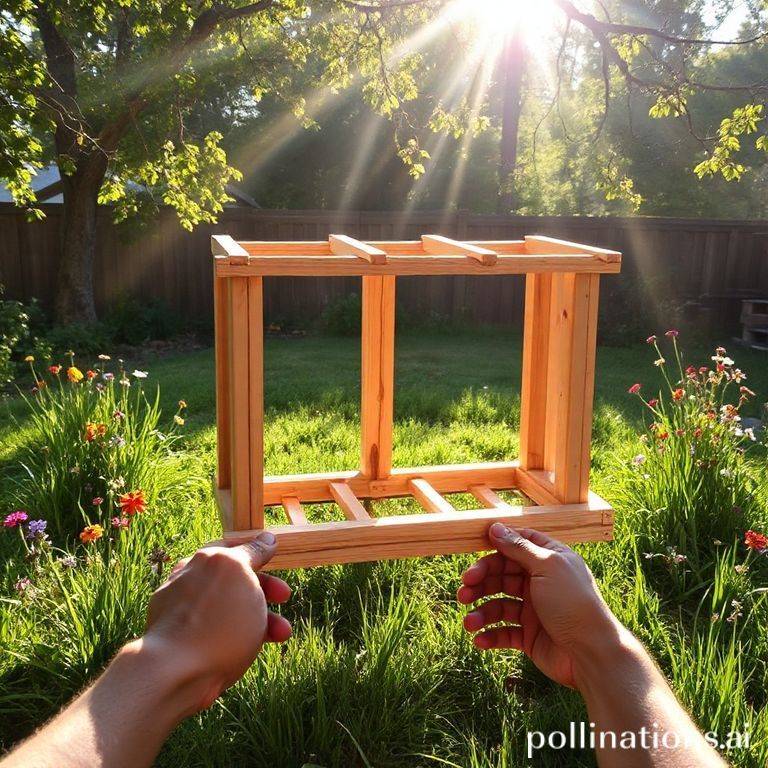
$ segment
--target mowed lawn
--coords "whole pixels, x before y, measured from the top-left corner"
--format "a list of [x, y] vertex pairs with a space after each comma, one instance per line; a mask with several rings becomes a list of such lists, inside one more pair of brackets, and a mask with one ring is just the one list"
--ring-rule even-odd
[[[243, 680], [208, 711], [186, 721], [174, 732], [159, 759], [159, 765], [348, 766], [524, 766], [527, 731], [562, 730], [587, 718], [578, 694], [550, 683], [518, 653], [478, 653], [460, 626], [464, 610], [453, 599], [461, 571], [473, 560], [470, 555], [328, 567], [284, 573], [295, 594], [283, 611], [294, 623], [294, 637], [287, 645], [266, 649]], [[505, 460], [517, 457], [521, 355], [519, 335], [480, 330], [441, 334], [405, 334], [397, 340], [394, 451], [395, 466]], [[755, 637], [728, 644], [716, 638], [707, 645], [689, 642], [695, 618], [690, 599], [676, 599], [662, 577], [657, 585], [636, 551], [625, 508], [618, 504], [615, 542], [578, 547], [591, 565], [612, 609], [644, 640], [704, 728], [749, 725], [758, 748], [731, 754], [734, 765], [762, 765], [767, 754], [768, 718], [765, 689], [768, 643]], [[311, 337], [266, 339], [266, 471], [275, 474], [355, 468], [359, 461], [359, 340]], [[186, 401], [184, 451], [189, 454], [186, 482], [191, 524], [168, 526], [174, 556], [189, 552], [221, 532], [209, 486], [215, 470], [215, 393], [212, 349], [138, 363], [160, 387], [163, 411], [172, 415], [180, 398]], [[597, 368], [592, 487], [609, 501], [619, 500], [620, 467], [636, 452], [644, 416], [640, 402], [625, 391], [637, 380], [651, 393], [660, 385], [652, 348], [642, 344], [628, 348], [600, 348]], [[83, 681], [50, 663], [33, 671], [7, 660], [0, 669], [0, 741], [7, 747], [50, 715]], [[7, 493], [22, 471], [18, 465], [21, 448], [34, 438], [18, 398], [0, 403], [0, 511], [5, 515]], [[743, 415], [757, 415], [768, 390], [766, 355], [734, 348], [728, 350], [748, 376], [747, 383], [759, 396]], [[534, 760], [537, 765], [595, 765], [593, 753], [544, 750]], [[685, 357], [696, 365], [710, 364], [711, 347], [697, 344]], [[2, 542], [6, 586], [13, 583], [12, 547]], [[375, 511], [412, 511], [413, 501], [378, 504]], [[339, 515], [330, 505], [315, 505], [309, 512], [317, 520]], [[11, 655], [20, 639], [13, 631], [0, 631], [0, 638]]]

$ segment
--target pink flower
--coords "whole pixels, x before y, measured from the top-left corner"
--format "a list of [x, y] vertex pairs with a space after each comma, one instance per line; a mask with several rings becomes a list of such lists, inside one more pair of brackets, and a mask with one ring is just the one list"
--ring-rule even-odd
[[639, 383], [635, 383], [628, 389], [628, 393], [631, 394], [637, 394], [639, 393], [641, 389], [641, 385]]
[[647, 337], [646, 342], [648, 344], [653, 344], [656, 340], [657, 337], [654, 335], [650, 335], [652, 336]]
[[652, 408], [656, 406], [658, 403], [658, 399], [654, 398], [651, 398], [647, 403], [648, 406]]
[[130, 524], [130, 518], [124, 517], [116, 517], [111, 518], [111, 525], [116, 528], [127, 528]]
[[679, 331], [677, 330], [672, 329], [665, 332], [665, 336], [671, 338], [675, 338], [679, 336]]
[[3, 525], [6, 528], [13, 528], [23, 523], [28, 520], [28, 514], [20, 509], [7, 515], [4, 520]]
[[100, 506], [104, 501], [103, 497], [97, 496], [92, 499], [92, 504], [95, 506]]

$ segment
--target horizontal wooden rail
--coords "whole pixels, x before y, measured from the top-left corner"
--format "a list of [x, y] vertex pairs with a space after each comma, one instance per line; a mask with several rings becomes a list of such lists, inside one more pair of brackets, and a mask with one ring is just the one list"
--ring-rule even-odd
[[278, 276], [349, 276], [382, 275], [408, 276], [451, 275], [502, 275], [557, 272], [564, 273], [613, 274], [620, 272], [620, 261], [611, 260], [607, 261], [589, 254], [507, 255], [499, 255], [496, 264], [485, 265], [471, 257], [446, 255], [398, 256], [388, 254], [386, 264], [371, 264], [355, 256], [284, 256], [250, 256], [247, 264], [235, 264], [217, 260], [215, 267], [217, 277]]
[[334, 500], [329, 488], [329, 483], [346, 483], [356, 497], [377, 499], [412, 495], [408, 481], [418, 478], [424, 479], [439, 493], [465, 492], [470, 485], [481, 483], [497, 488], [517, 488], [518, 462], [499, 462], [393, 469], [389, 477], [381, 479], [371, 479], [356, 471], [351, 471], [275, 476], [266, 476], [264, 483], [264, 502], [266, 506], [280, 505], [285, 496], [294, 496], [304, 503], [320, 503]]
[[[539, 530], [563, 541], [569, 542], [610, 540], [612, 536], [613, 511], [607, 503], [592, 494], [588, 503], [547, 507], [522, 507], [518, 510], [488, 509], [429, 513], [377, 518], [360, 521], [319, 523], [303, 527], [287, 526], [269, 528], [278, 539], [278, 551], [266, 569], [306, 567], [335, 563], [361, 562], [380, 559], [428, 556], [438, 552], [445, 554], [481, 551], [491, 548], [487, 535], [489, 526], [494, 522]], [[232, 531], [224, 533], [227, 540], [239, 540], [254, 535], [259, 531]]]
[[422, 478], [415, 478], [410, 480], [408, 486], [411, 493], [426, 511], [435, 513], [442, 512], [447, 513], [456, 511], [451, 504], [436, 491], [427, 481]]

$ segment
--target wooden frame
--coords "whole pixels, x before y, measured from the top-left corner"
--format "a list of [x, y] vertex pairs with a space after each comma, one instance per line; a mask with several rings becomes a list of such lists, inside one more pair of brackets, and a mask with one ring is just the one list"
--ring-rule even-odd
[[[494, 521], [538, 529], [567, 541], [594, 541], [612, 538], [613, 509], [588, 489], [599, 277], [620, 272], [621, 253], [543, 237], [529, 236], [520, 241], [462, 242], [427, 234], [420, 241], [362, 242], [343, 235], [331, 235], [327, 242], [237, 242], [227, 235], [213, 236], [218, 446], [217, 498], [227, 537], [244, 537], [265, 528], [264, 507], [282, 506], [289, 524], [269, 528], [279, 539], [279, 549], [269, 568], [282, 568], [476, 551], [488, 548], [487, 527]], [[392, 468], [395, 288], [398, 275], [526, 275], [519, 461], [408, 468]], [[361, 276], [362, 280], [361, 459], [359, 471], [265, 477], [263, 471], [263, 278], [273, 276]], [[373, 518], [362, 501], [413, 496], [425, 510], [423, 514]], [[346, 517], [344, 522], [309, 523], [301, 504], [335, 502]], [[457, 512], [444, 494], [472, 493], [480, 508]], [[495, 491], [513, 489], [523, 493], [532, 503], [523, 507], [507, 504]]]

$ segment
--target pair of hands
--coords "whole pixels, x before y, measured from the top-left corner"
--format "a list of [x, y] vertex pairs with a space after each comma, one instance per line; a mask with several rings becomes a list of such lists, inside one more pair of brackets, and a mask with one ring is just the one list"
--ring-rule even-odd
[[[243, 544], [216, 541], [176, 565], [169, 578], [151, 597], [144, 642], [172, 661], [193, 692], [188, 708], [192, 712], [210, 706], [217, 697], [244, 674], [266, 642], [284, 642], [292, 635], [289, 621], [268, 609], [268, 605], [287, 602], [292, 591], [282, 579], [258, 572], [277, 551], [274, 535], [266, 532]], [[497, 594], [468, 613], [463, 621], [466, 630], [475, 634], [474, 645], [481, 650], [512, 648], [525, 652], [545, 675], [562, 684], [577, 688], [579, 658], [589, 652], [590, 639], [615, 627], [616, 621], [605, 604], [589, 570], [581, 558], [568, 547], [539, 532], [523, 529], [515, 531], [495, 522], [488, 531], [491, 544], [497, 551], [480, 559], [463, 573], [458, 602], [469, 605]]]

